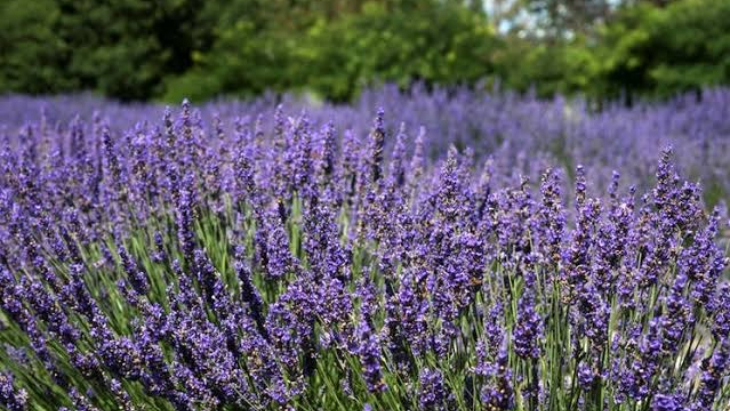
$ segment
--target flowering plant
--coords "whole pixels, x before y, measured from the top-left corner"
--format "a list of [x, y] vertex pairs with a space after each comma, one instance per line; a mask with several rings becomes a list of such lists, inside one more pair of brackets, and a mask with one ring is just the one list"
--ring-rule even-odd
[[425, 154], [429, 138], [424, 129], [411, 138], [406, 127], [392, 135], [380, 110], [365, 140], [349, 129], [340, 133], [332, 123], [318, 124], [304, 115], [288, 118], [279, 107], [267, 128], [263, 119], [208, 126], [186, 102], [177, 118], [167, 110], [159, 126], [141, 123], [125, 132], [98, 119], [89, 127], [75, 120], [67, 130], [51, 130], [42, 122], [5, 141], [0, 178], [0, 404], [11, 410], [233, 410], [237, 409], [388, 410], [725, 410], [729, 405], [730, 285], [722, 276], [728, 261], [720, 244], [721, 212], [705, 212], [699, 185], [682, 180], [673, 166], [671, 149], [661, 152], [654, 188], [642, 196], [619, 185], [619, 173], [613, 173], [605, 193], [591, 196], [583, 167], [574, 170], [572, 191], [559, 171], [546, 169], [534, 186], [525, 177], [512, 186], [498, 184], [491, 167], [477, 165], [478, 156], [452, 148], [435, 164]]

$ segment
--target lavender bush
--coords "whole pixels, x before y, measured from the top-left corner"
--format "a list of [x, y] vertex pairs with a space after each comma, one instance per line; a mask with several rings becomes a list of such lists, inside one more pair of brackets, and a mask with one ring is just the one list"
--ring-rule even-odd
[[[0, 405], [10, 410], [660, 410], [725, 410], [730, 404], [730, 285], [724, 276], [727, 260], [720, 233], [726, 225], [720, 208], [708, 213], [699, 184], [681, 179], [670, 147], [659, 153], [658, 139], [674, 140], [679, 163], [684, 165], [695, 138], [712, 143], [703, 167], [688, 170], [696, 179], [712, 175], [725, 185], [711, 162], [727, 166], [721, 141], [730, 121], [707, 101], [728, 99], [730, 92], [717, 90], [700, 103], [680, 99], [665, 106], [616, 109], [593, 115], [559, 101], [543, 103], [501, 95], [498, 105], [466, 92], [451, 97], [440, 92], [412, 100], [399, 94], [365, 126], [362, 119], [373, 96], [366, 94], [361, 107], [271, 111], [265, 103], [211, 105], [197, 111], [185, 102], [179, 112], [102, 105], [91, 121], [49, 112], [22, 125], [7, 120], [0, 158]], [[652, 133], [645, 142], [616, 136], [644, 128]], [[633, 178], [602, 174], [612, 161]], [[584, 153], [589, 165], [572, 164]], [[610, 156], [623, 150], [629, 155], [622, 160]], [[384, 117], [403, 115], [403, 124]], [[631, 153], [644, 144], [652, 149]]]
[[[704, 200], [712, 207], [730, 196], [730, 173], [727, 160], [730, 155], [730, 89], [709, 89], [703, 91], [701, 101], [695, 93], [679, 96], [662, 104], [638, 104], [631, 108], [610, 104], [597, 113], [580, 100], [566, 100], [560, 97], [547, 101], [497, 90], [488, 93], [466, 89], [437, 89], [428, 91], [419, 86], [405, 93], [391, 86], [364, 92], [354, 105], [340, 106], [312, 102], [289, 94], [281, 97], [267, 95], [251, 101], [212, 102], [200, 107], [200, 118], [211, 133], [216, 115], [230, 136], [237, 118], [252, 124], [260, 114], [263, 129], [271, 130], [276, 104], [282, 102], [290, 115], [297, 116], [304, 112], [313, 124], [324, 124], [330, 121], [341, 132], [350, 129], [359, 139], [369, 132], [374, 109], [381, 106], [394, 117], [386, 126], [389, 134], [396, 135], [402, 121], [411, 135], [405, 146], [412, 152], [414, 137], [422, 125], [427, 131], [424, 156], [443, 158], [452, 143], [462, 152], [471, 151], [479, 163], [490, 158], [494, 182], [502, 186], [515, 184], [521, 176], [529, 176], [532, 181], [539, 181], [541, 173], [548, 167], [560, 171], [571, 184], [576, 164], [586, 166], [586, 178], [595, 192], [605, 192], [611, 183], [612, 169], [620, 170], [625, 181], [636, 185], [640, 193], [650, 190], [659, 149], [671, 144], [681, 155], [674, 160], [687, 178], [702, 183]], [[19, 135], [26, 124], [37, 124], [43, 112], [48, 129], [68, 133], [68, 126], [78, 114], [88, 124], [96, 115], [102, 116], [111, 128], [119, 133], [134, 127], [137, 123], [158, 124], [165, 107], [145, 105], [122, 105], [89, 96], [56, 97], [44, 99], [11, 96], [0, 99], [0, 135]], [[386, 154], [392, 150], [395, 139], [386, 139]]]

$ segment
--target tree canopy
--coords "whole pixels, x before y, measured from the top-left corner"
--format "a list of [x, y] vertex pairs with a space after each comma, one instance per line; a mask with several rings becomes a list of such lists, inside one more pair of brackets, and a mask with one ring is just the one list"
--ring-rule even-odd
[[578, 93], [598, 100], [620, 96], [660, 98], [679, 92], [730, 82], [730, 2], [723, 0], [628, 0], [622, 1], [490, 0], [161, 0], [153, 2], [142, 0], [5, 0], [0, 5], [0, 92], [42, 94], [89, 90], [123, 100], [179, 100], [184, 96], [200, 100], [222, 95], [252, 96], [269, 90], [303, 92], [334, 101], [348, 101], [366, 86], [389, 81], [406, 88], [415, 81], [427, 84], [498, 84], [521, 91], [533, 90], [543, 96]]

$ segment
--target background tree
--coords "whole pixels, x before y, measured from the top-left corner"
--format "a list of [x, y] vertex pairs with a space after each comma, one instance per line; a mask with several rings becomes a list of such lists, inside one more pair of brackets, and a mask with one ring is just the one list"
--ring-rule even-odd
[[394, 82], [405, 88], [415, 82], [471, 85], [500, 82], [503, 87], [550, 96], [556, 93], [577, 94], [598, 100], [618, 98], [663, 98], [677, 92], [709, 86], [729, 84], [730, 2], [725, 0], [250, 0], [6, 0], [0, 3], [0, 92], [42, 94], [88, 90], [123, 100], [179, 100], [184, 96], [200, 100], [220, 95], [249, 96], [269, 91], [306, 93], [336, 101], [350, 101], [363, 87], [382, 82]]
[[68, 63], [69, 47], [64, 40], [54, 30], [54, 26], [60, 12], [58, 4], [53, 0], [41, 0], [29, 2], [24, 0], [6, 0], [0, 3], [0, 90], [7, 92], [22, 92], [36, 94], [40, 93], [59, 92], [77, 89], [81, 85], [61, 74]]

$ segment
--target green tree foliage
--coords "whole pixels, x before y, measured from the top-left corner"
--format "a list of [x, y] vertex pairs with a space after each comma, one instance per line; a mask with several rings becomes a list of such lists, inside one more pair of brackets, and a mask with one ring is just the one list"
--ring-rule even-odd
[[105, 94], [128, 100], [146, 99], [160, 92], [159, 86], [164, 76], [185, 71], [192, 65], [190, 50], [203, 46], [213, 20], [207, 23], [198, 17], [198, 10], [205, 4], [203, 0], [182, 1], [172, 0], [144, 1], [146, 0], [56, 0], [61, 12], [56, 24], [60, 36], [72, 47], [67, 68], [69, 76], [78, 80], [82, 88], [96, 89]]
[[230, 23], [230, 27], [221, 31], [214, 50], [197, 56], [194, 70], [168, 83], [166, 99], [174, 100], [185, 94], [203, 98], [225, 92], [238, 95], [261, 93], [265, 88], [277, 91], [294, 89], [314, 93], [319, 96], [339, 101], [348, 100], [363, 87], [375, 81], [396, 82], [404, 87], [416, 80], [431, 83], [473, 82], [492, 73], [491, 52], [498, 42], [484, 15], [452, 3], [427, 0], [416, 2], [368, 2], [340, 13], [302, 12], [302, 20], [314, 17], [306, 27], [289, 27], [291, 33], [271, 27], [258, 30], [253, 23], [244, 19]]
[[677, 92], [730, 82], [730, 3], [726, 0], [593, 0], [589, 1], [517, 0], [32, 0], [0, 0], [0, 91], [39, 94], [89, 90], [124, 100], [160, 99], [178, 102], [184, 95], [198, 101], [220, 95], [249, 96], [268, 91], [298, 91], [337, 101], [351, 100], [363, 87], [380, 82], [394, 82], [405, 87], [416, 81], [432, 84], [476, 83], [480, 80], [498, 81], [505, 87], [522, 91], [533, 90], [541, 96], [578, 93], [599, 99], [621, 96], [662, 98]]
[[501, 79], [503, 87], [523, 92], [530, 90], [534, 91], [538, 96], [546, 97], [559, 93], [563, 94], [586, 93], [593, 89], [595, 80], [599, 69], [599, 63], [592, 50], [588, 47], [586, 38], [581, 36], [569, 42], [560, 42], [548, 43], [533, 39], [512, 38], [495, 56], [496, 77]]
[[158, 0], [154, 2], [143, 0], [4, 0], [0, 5], [0, 90], [40, 94], [81, 89], [88, 89], [126, 100], [147, 99], [161, 92], [160, 83], [165, 76], [186, 71], [192, 64], [190, 49], [205, 47], [210, 37], [210, 28], [216, 21], [205, 21], [205, 15], [199, 12], [204, 0]]
[[340, 100], [348, 99], [362, 86], [372, 81], [394, 82], [402, 86], [407, 86], [415, 80], [431, 83], [472, 83], [493, 72], [491, 54], [497, 45], [497, 40], [483, 15], [474, 13], [463, 7], [445, 3], [422, 1], [415, 7], [390, 11], [378, 4], [368, 4], [360, 14], [352, 15], [329, 26], [321, 21], [308, 30], [309, 50], [304, 52], [303, 60], [314, 70], [304, 76], [310, 79], [307, 83], [320, 94]]
[[650, 75], [657, 85], [657, 92], [661, 95], [665, 96], [679, 90], [694, 89], [704, 85], [727, 84], [730, 80], [730, 2], [713, 0], [690, 0], [671, 4], [666, 10], [665, 14], [660, 15], [655, 25], [653, 61], [650, 70]]
[[66, 62], [67, 44], [53, 31], [53, 26], [60, 13], [57, 3], [53, 0], [39, 0], [35, 1], [19, 0], [5, 0], [0, 3], [0, 91], [12, 92], [41, 93], [56, 92], [74, 89], [78, 84], [60, 74]]
[[166, 81], [164, 99], [170, 101], [180, 101], [184, 96], [198, 101], [222, 94], [244, 96], [259, 94], [267, 90], [280, 92], [294, 87], [297, 83], [293, 73], [295, 69], [292, 59], [292, 49], [296, 46], [297, 40], [290, 36], [286, 36], [276, 31], [256, 31], [253, 24], [242, 20], [220, 34], [213, 49], [207, 53], [193, 52], [194, 67], [180, 76], [172, 77]]
[[599, 95], [614, 96], [620, 93], [628, 95], [641, 95], [663, 98], [679, 92], [699, 89], [704, 86], [712, 86], [730, 83], [730, 2], [723, 0], [684, 0], [672, 2], [663, 7], [643, 3], [621, 10], [614, 20], [603, 28], [601, 42], [596, 48], [595, 55], [600, 64], [597, 80], [598, 84], [594, 93]]

